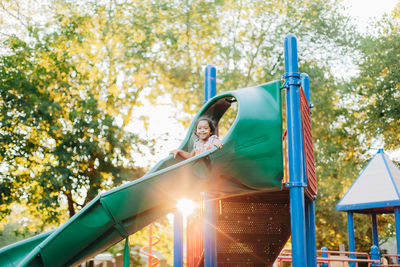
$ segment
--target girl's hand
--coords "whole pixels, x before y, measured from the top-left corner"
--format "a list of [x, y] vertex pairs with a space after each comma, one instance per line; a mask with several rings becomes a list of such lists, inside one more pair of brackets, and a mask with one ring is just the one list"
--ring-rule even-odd
[[169, 153], [174, 155], [174, 158], [175, 160], [180, 150], [178, 149], [174, 149], [176, 150], [169, 151], [171, 152]]
[[213, 145], [221, 149], [223, 145], [222, 146], [222, 142], [218, 139], [214, 139], [213, 141]]

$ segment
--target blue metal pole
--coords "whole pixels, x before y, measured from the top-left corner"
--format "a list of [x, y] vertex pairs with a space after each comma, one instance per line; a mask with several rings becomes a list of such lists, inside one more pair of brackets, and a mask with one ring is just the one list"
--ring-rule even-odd
[[174, 254], [173, 267], [182, 267], [183, 265], [183, 219], [182, 214], [178, 211], [177, 210], [174, 214]]
[[209, 199], [206, 193], [205, 196], [205, 208], [204, 219], [205, 217], [204, 226], [204, 267], [217, 267], [217, 259], [216, 238], [216, 226], [215, 209], [214, 204], [215, 206], [215, 201]]
[[[349, 211], [347, 212], [348, 228], [348, 236], [349, 248], [349, 252], [355, 252], [355, 246], [354, 229], [353, 216], [353, 212]], [[356, 266], [354, 262], [350, 262], [350, 266], [352, 267]], [[355, 259], [355, 255], [354, 254], [350, 254], [350, 258]]]
[[205, 98], [204, 103], [205, 103], [210, 99], [216, 95], [216, 68], [212, 65], [207, 65], [205, 69], [205, 89], [204, 87], [205, 94]]
[[[308, 255], [307, 253], [307, 257], [308, 267], [317, 266], [316, 232], [315, 227], [316, 229], [315, 222], [315, 205], [314, 200], [310, 199], [306, 201], [306, 229], [307, 249]], [[309, 77], [305, 72], [300, 75], [301, 80], [301, 84], [308, 102], [309, 104], [309, 109], [311, 114], [310, 93]], [[304, 152], [303, 155], [303, 163], [304, 179], [306, 179], [306, 169], [305, 165]]]
[[379, 242], [377, 220], [377, 215], [375, 214], [371, 214], [372, 226], [372, 242], [373, 240], [372, 244], [379, 248]]
[[[329, 257], [328, 253], [324, 252], [322, 252], [321, 255], [322, 258], [327, 258]], [[322, 262], [321, 267], [329, 267], [329, 263], [323, 263]], [[328, 251], [328, 248], [324, 246], [324, 247], [321, 248], [322, 251]]]
[[[216, 209], [214, 208], [215, 202], [208, 198], [207, 194], [204, 194], [205, 207], [204, 214], [204, 267], [212, 267], [217, 266], [217, 253], [216, 246], [217, 242], [216, 237], [216, 215], [215, 213]], [[207, 65], [205, 69], [205, 89], [204, 87], [205, 95], [205, 99], [204, 103], [216, 95], [216, 68], [211, 65]]]
[[310, 200], [306, 200], [306, 213], [307, 241], [307, 251], [308, 253], [307, 258], [308, 266], [311, 267], [316, 267], [317, 265], [317, 253], [316, 246], [315, 213], [315, 205], [314, 201]]
[[311, 114], [311, 108], [312, 106], [310, 98], [310, 85], [309, 78], [308, 74], [304, 73], [301, 73], [300, 78], [301, 76], [301, 84], [303, 88], [305, 95], [309, 104], [310, 112]]
[[285, 39], [285, 72], [284, 76], [286, 80], [287, 90], [287, 123], [288, 141], [289, 173], [290, 179], [288, 185], [289, 186], [291, 217], [291, 230], [292, 248], [293, 266], [298, 267], [307, 267], [306, 237], [305, 208], [304, 189], [306, 185], [303, 168], [303, 145], [300, 111], [300, 97], [299, 93], [300, 79], [300, 75], [298, 71], [297, 50], [297, 42], [294, 35], [288, 35]]
[[400, 255], [400, 207], [396, 207], [394, 208], [395, 220], [396, 236], [397, 250], [397, 254]]
[[[381, 255], [380, 255], [378, 246], [374, 245], [371, 246], [370, 256], [371, 254], [371, 259], [374, 260], [380, 260]], [[371, 263], [371, 266], [380, 265], [380, 261], [379, 263]]]

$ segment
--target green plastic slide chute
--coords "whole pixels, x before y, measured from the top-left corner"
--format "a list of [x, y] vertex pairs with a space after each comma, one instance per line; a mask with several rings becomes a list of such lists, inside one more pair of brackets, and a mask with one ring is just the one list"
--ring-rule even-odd
[[[36, 243], [29, 239], [14, 245], [14, 254], [8, 253], [13, 245], [0, 249], [0, 259], [7, 258], [7, 266], [68, 266], [76, 264], [94, 256], [131, 235], [157, 219], [175, 210], [177, 200], [184, 197], [194, 198], [199, 197], [201, 192], [207, 191], [216, 198], [259, 192], [280, 191], [283, 172], [282, 135], [282, 115], [280, 81], [274, 81], [263, 85], [227, 92], [214, 97], [204, 105], [191, 124], [187, 135], [180, 148], [191, 152], [195, 138], [193, 129], [198, 118], [205, 116], [218, 123], [233, 102], [237, 101], [237, 112], [235, 120], [223, 139], [223, 149], [216, 148], [186, 160], [175, 159], [170, 155], [159, 163], [141, 178], [125, 184], [98, 196], [68, 221], [45, 238]], [[18, 254], [15, 246], [25, 246]]]
[[17, 266], [23, 259], [29, 253], [52, 233], [52, 231], [50, 231], [16, 243], [15, 243], [0, 249], [0, 267], [8, 267]]

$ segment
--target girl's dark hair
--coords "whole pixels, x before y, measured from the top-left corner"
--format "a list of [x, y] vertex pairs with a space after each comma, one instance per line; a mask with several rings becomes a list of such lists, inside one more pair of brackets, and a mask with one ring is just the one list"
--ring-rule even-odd
[[196, 129], [197, 131], [197, 127], [200, 121], [207, 121], [211, 130], [211, 134], [215, 134], [216, 128], [212, 120], [208, 118], [204, 117], [200, 117], [196, 122], [195, 126], [193, 130], [195, 135], [197, 136]]

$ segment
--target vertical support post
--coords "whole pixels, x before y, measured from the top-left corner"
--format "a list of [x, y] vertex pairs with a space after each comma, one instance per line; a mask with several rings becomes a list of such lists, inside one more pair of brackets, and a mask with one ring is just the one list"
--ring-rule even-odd
[[[329, 256], [327, 252], [322, 252], [321, 255], [322, 258], [329, 258]], [[327, 263], [323, 263], [322, 262], [321, 267], [329, 267], [329, 262]], [[321, 248], [322, 251], [328, 251], [328, 248], [324, 246], [324, 247]]]
[[[307, 253], [307, 258], [308, 266], [311, 267], [317, 266], [316, 238], [315, 213], [315, 206], [314, 199], [310, 199], [306, 201], [306, 231], [307, 249], [308, 255]], [[300, 75], [301, 80], [301, 84], [308, 102], [310, 106], [309, 105], [310, 114], [311, 112], [310, 89], [309, 81], [309, 77], [305, 72]], [[306, 178], [306, 169], [305, 165], [304, 152], [303, 155], [303, 164], [304, 178]]]
[[306, 185], [304, 177], [303, 162], [303, 143], [301, 122], [300, 109], [300, 96], [299, 92], [300, 80], [300, 75], [298, 71], [297, 48], [297, 42], [294, 35], [288, 35], [285, 39], [285, 72], [284, 77], [286, 78], [287, 90], [287, 127], [288, 137], [289, 175], [290, 179], [288, 185], [289, 186], [291, 218], [291, 230], [292, 248], [293, 266], [298, 267], [306, 267], [307, 265], [305, 209], [304, 188]]
[[204, 267], [216, 267], [217, 265], [216, 237], [216, 229], [215, 224], [216, 226], [215, 210], [216, 210], [214, 206], [216, 201], [210, 199], [205, 192], [204, 196], [205, 202], [205, 208], [204, 219], [205, 217], [204, 226]]
[[394, 208], [395, 220], [396, 236], [397, 250], [397, 254], [400, 255], [400, 207], [396, 207]]
[[[348, 211], [347, 213], [348, 227], [348, 236], [349, 248], [349, 252], [355, 252], [355, 243], [354, 232], [353, 213], [352, 211]], [[350, 266], [352, 267], [356, 266], [354, 262], [350, 262]], [[350, 258], [355, 259], [355, 255], [354, 254], [350, 254]]]
[[[212, 267], [217, 266], [217, 261], [216, 242], [217, 244], [216, 235], [216, 227], [215, 229], [216, 222], [216, 218], [214, 205], [215, 205], [214, 201], [210, 200], [206, 193], [204, 195], [205, 206], [204, 215], [204, 267]], [[216, 68], [211, 65], [207, 65], [205, 69], [205, 99], [204, 103], [206, 103], [208, 100], [216, 95]]]
[[311, 106], [312, 108], [310, 97], [310, 87], [309, 76], [305, 73], [301, 73], [300, 77], [301, 79], [301, 84], [303, 88], [305, 95], [309, 104], [310, 114], [311, 112]]
[[306, 200], [306, 227], [307, 249], [308, 255], [307, 253], [307, 258], [308, 266], [311, 267], [316, 267], [317, 265], [316, 239], [315, 214], [315, 204], [313, 200]]
[[379, 242], [378, 231], [377, 220], [377, 216], [374, 212], [372, 215], [371, 213], [372, 229], [372, 240], [373, 245], [375, 245], [379, 250]]
[[[371, 259], [374, 260], [380, 260], [380, 255], [378, 246], [374, 245], [372, 245], [371, 247], [370, 256], [371, 254]], [[372, 263], [371, 266], [380, 265], [380, 261], [379, 263]]]
[[206, 66], [205, 71], [205, 89], [204, 87], [205, 95], [204, 104], [210, 99], [216, 95], [216, 69], [212, 64], [211, 66], [210, 64]]
[[[174, 214], [174, 254], [173, 267], [182, 267], [183, 265], [183, 218], [182, 214], [178, 211], [177, 210]], [[150, 254], [150, 250], [149, 248], [149, 252]]]

